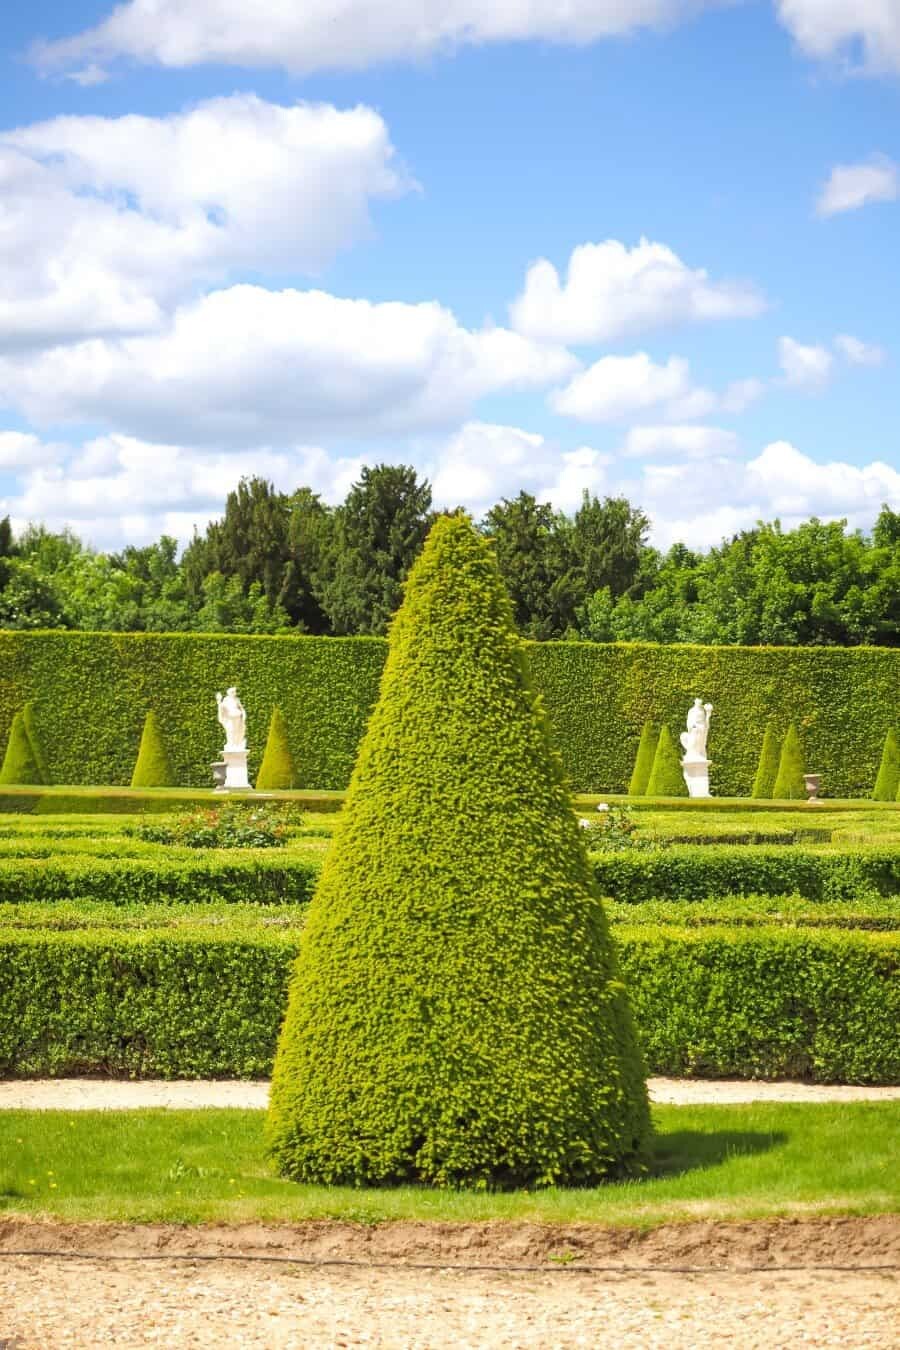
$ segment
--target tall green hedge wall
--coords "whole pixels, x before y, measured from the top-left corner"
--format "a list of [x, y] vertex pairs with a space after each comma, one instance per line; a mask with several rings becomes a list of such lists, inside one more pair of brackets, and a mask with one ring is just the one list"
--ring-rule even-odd
[[[176, 785], [209, 786], [209, 764], [218, 757], [224, 738], [216, 719], [215, 692], [236, 683], [248, 714], [251, 780], [258, 772], [272, 709], [280, 705], [288, 727], [300, 788], [340, 789], [346, 786], [366, 717], [374, 702], [386, 648], [382, 639], [5, 632], [0, 634], [0, 754], [15, 712], [33, 699], [35, 723], [54, 783], [129, 783], [147, 710], [155, 709], [170, 748]], [[794, 720], [805, 750], [807, 772], [821, 772], [826, 796], [869, 796], [877, 773], [885, 735], [900, 714], [900, 651], [880, 648], [758, 648], [572, 643], [531, 644], [530, 658], [537, 687], [543, 692], [574, 791], [625, 792], [645, 720], [667, 724], [676, 740], [695, 695], [715, 705], [709, 740], [712, 791], [719, 796], [750, 795], [768, 719], [781, 737]]]

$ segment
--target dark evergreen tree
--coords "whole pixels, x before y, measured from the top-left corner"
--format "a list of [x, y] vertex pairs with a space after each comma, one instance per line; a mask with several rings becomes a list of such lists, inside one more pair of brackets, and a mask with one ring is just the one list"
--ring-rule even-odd
[[505, 499], [490, 509], [481, 525], [481, 530], [491, 538], [501, 575], [511, 598], [516, 626], [523, 636], [539, 640], [561, 638], [574, 628], [579, 589], [571, 540], [571, 524], [547, 503], [538, 503], [532, 495], [523, 491], [514, 500]]
[[335, 510], [324, 547], [317, 596], [335, 634], [382, 634], [401, 601], [403, 582], [427, 535], [432, 521], [430, 484], [419, 481], [414, 467], [382, 465], [362, 470], [360, 481], [352, 487], [343, 505]]

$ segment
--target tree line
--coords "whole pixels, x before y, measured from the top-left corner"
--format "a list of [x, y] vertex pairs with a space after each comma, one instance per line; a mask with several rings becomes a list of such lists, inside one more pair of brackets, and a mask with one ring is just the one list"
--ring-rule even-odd
[[[244, 479], [228, 497], [224, 515], [197, 532], [179, 557], [177, 541], [165, 535], [156, 543], [109, 553], [90, 549], [70, 531], [53, 532], [35, 523], [15, 537], [8, 519], [0, 521], [0, 627], [15, 629], [63, 628], [101, 631], [382, 634], [400, 601], [403, 581], [436, 516], [430, 487], [409, 465], [366, 467], [341, 504], [332, 508], [306, 486], [288, 495], [261, 478]], [[492, 539], [520, 633], [530, 638], [761, 645], [900, 645], [900, 514], [883, 505], [870, 534], [813, 518], [791, 530], [763, 521], [703, 554], [677, 543], [664, 553], [650, 545], [648, 516], [621, 496], [600, 499], [587, 493], [571, 517], [523, 492], [491, 507], [477, 527]]]

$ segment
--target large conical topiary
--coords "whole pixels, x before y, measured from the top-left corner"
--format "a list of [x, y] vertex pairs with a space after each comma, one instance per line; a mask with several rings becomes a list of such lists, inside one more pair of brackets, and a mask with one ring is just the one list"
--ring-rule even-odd
[[646, 721], [643, 726], [635, 762], [628, 789], [628, 795], [633, 796], [646, 795], [659, 737], [659, 731], [652, 722]]
[[664, 724], [661, 728], [651, 771], [647, 786], [646, 795], [651, 796], [676, 797], [689, 795], [681, 767], [680, 759], [668, 727]]
[[0, 783], [14, 785], [40, 785], [44, 780], [28, 732], [23, 712], [17, 712], [13, 717], [6, 751], [0, 773]]
[[159, 727], [155, 712], [151, 710], [147, 713], [141, 739], [139, 751], [131, 782], [131, 787], [156, 787], [171, 786], [175, 780], [171, 765]]
[[272, 713], [266, 745], [256, 784], [257, 790], [278, 790], [291, 789], [297, 786], [297, 774], [288, 741], [287, 728], [280, 710], [277, 706]]
[[894, 729], [889, 729], [886, 735], [880, 766], [872, 794], [872, 800], [892, 802], [897, 799], [900, 786], [900, 749]]
[[766, 727], [757, 770], [751, 794], [753, 798], [772, 799], [779, 764], [780, 750], [778, 738], [773, 723], [769, 722]]
[[275, 1063], [267, 1124], [269, 1147], [283, 1175], [318, 1183], [379, 1184], [398, 1181], [502, 1185], [592, 1182], [641, 1169], [650, 1127], [641, 1059], [608, 928], [541, 703], [535, 694], [492, 549], [461, 514], [439, 519], [407, 580], [404, 602], [393, 623], [379, 696], [360, 748], [343, 812], [305, 923]]
[[804, 756], [796, 726], [791, 723], [782, 746], [777, 774], [772, 794], [774, 799], [805, 799], [807, 795], [804, 780]]

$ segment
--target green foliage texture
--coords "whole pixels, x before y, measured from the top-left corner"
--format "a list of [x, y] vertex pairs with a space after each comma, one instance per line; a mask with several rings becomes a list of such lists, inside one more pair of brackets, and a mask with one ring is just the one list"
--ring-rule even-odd
[[773, 798], [775, 782], [778, 771], [780, 748], [777, 735], [773, 724], [769, 721], [764, 735], [759, 762], [751, 793], [752, 798], [767, 799]]
[[[262, 732], [275, 705], [282, 709], [301, 788], [345, 789], [367, 718], [376, 697], [387, 646], [381, 638], [272, 637], [207, 634], [131, 634], [54, 632], [0, 632], [0, 736], [7, 738], [14, 713], [32, 699], [40, 713], [40, 738], [52, 782], [72, 784], [128, 784], [146, 710], [151, 705], [170, 734], [174, 782], [183, 786], [210, 786], [209, 765], [222, 748], [213, 692], [236, 683], [248, 712], [251, 778], [255, 778], [263, 752]], [[527, 645], [534, 685], [543, 696], [570, 784], [576, 791], [626, 792], [645, 721], [682, 726], [692, 699], [698, 694], [726, 712], [716, 718], [710, 737], [711, 785], [716, 796], [749, 796], [758, 765], [758, 752], [769, 719], [780, 740], [795, 719], [812, 767], [822, 774], [826, 797], [870, 797], [887, 731], [893, 726], [900, 701], [900, 651], [887, 648], [750, 648], [547, 642]]]
[[0, 773], [0, 784], [42, 784], [44, 781], [32, 743], [28, 733], [26, 721], [23, 712], [16, 712], [13, 717], [6, 751]]
[[688, 795], [680, 763], [680, 759], [667, 724], [663, 725], [660, 731], [646, 790], [648, 796], [676, 797]]
[[589, 1182], [642, 1168], [650, 1130], [643, 1071], [624, 986], [545, 714], [534, 690], [492, 549], [461, 514], [437, 521], [408, 579], [402, 606], [392, 626], [379, 699], [368, 725], [341, 818], [308, 917], [274, 1069], [268, 1121], [268, 1143], [282, 1173], [298, 1180], [358, 1184], [416, 1181], [444, 1184], [520, 1185]]
[[38, 780], [39, 784], [49, 784], [51, 780], [45, 756], [43, 752], [40, 732], [37, 723], [34, 702], [28, 701], [22, 709], [22, 718], [31, 748], [32, 753], [40, 775]]
[[133, 772], [130, 785], [134, 788], [164, 787], [173, 785], [173, 772], [155, 712], [151, 709], [147, 714], [142, 732], [138, 755]]
[[287, 727], [280, 709], [275, 707], [272, 714], [265, 750], [256, 782], [256, 790], [286, 790], [296, 788], [298, 784], [297, 774], [289, 742]]
[[900, 790], [900, 749], [894, 729], [890, 728], [886, 735], [879, 771], [872, 794], [872, 799], [878, 801], [896, 801]]
[[634, 766], [628, 787], [628, 794], [632, 796], [646, 795], [659, 739], [659, 730], [650, 721], [646, 721], [643, 727]]
[[807, 796], [804, 781], [805, 764], [803, 749], [796, 726], [791, 722], [782, 746], [772, 795], [774, 799], [785, 800], [804, 800]]
[[[178, 925], [162, 916], [148, 926], [123, 913], [121, 925], [66, 913], [58, 929], [48, 927], [45, 907], [34, 906], [28, 922], [16, 926], [0, 916], [0, 1076], [90, 1073], [170, 1078], [266, 1076], [271, 1068], [290, 977], [300, 940], [295, 927], [277, 928], [269, 915], [253, 924], [215, 906], [178, 911]], [[900, 933], [756, 925], [744, 928], [728, 927], [720, 905], [717, 925], [689, 928], [649, 918], [614, 925], [622, 965], [637, 1014], [650, 1071], [705, 1076], [800, 1078], [816, 1082], [900, 1083]]]

